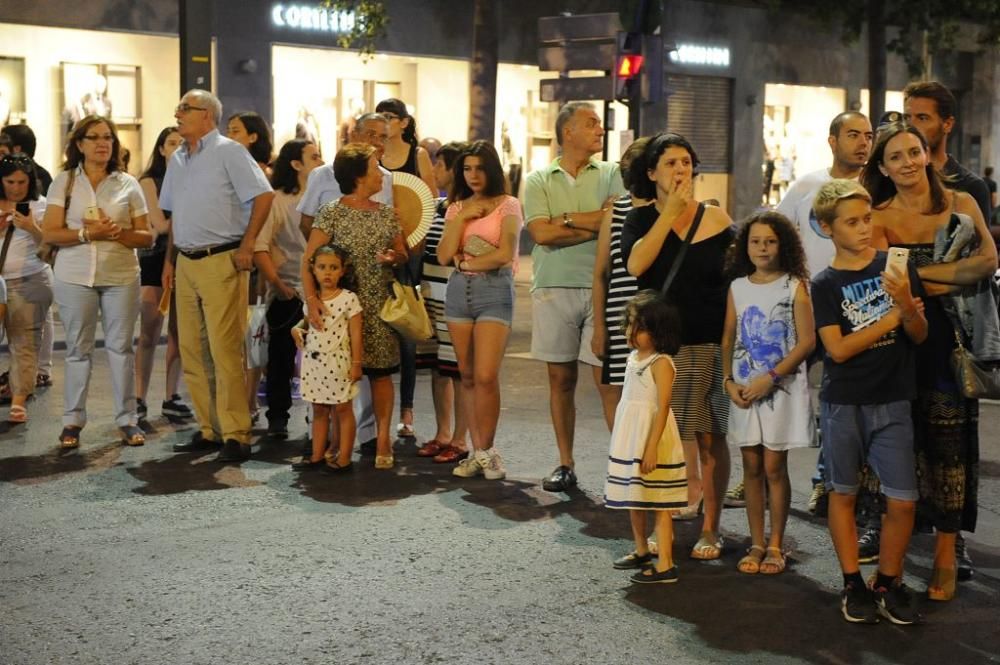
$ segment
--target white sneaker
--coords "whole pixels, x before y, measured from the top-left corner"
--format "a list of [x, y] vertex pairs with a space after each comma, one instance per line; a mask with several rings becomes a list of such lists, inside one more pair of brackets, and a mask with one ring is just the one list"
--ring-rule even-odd
[[482, 465], [484, 478], [488, 480], [500, 480], [506, 478], [506, 471], [501, 457], [493, 447], [488, 451], [482, 452], [486, 459], [481, 459], [480, 465]]
[[484, 468], [482, 462], [478, 456], [478, 450], [477, 453], [459, 462], [457, 466], [453, 468], [452, 475], [464, 478], [471, 478], [484, 473]]

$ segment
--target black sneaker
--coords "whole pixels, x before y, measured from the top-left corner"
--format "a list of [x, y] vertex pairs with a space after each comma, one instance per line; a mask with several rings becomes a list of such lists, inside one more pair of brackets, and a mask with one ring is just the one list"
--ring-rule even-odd
[[858, 562], [864, 564], [877, 563], [879, 559], [880, 539], [880, 529], [868, 527], [864, 532], [858, 541]]
[[136, 397], [136, 406], [137, 416], [139, 421], [143, 421], [147, 419], [148, 413], [148, 408], [144, 400]]
[[841, 591], [841, 612], [845, 620], [852, 623], [874, 624], [879, 622], [879, 614], [872, 591], [863, 585], [856, 588], [854, 584], [849, 584]]
[[268, 421], [268, 437], [275, 440], [286, 440], [289, 434], [287, 425], [288, 421], [287, 417], [283, 418], [277, 417]]
[[561, 465], [554, 470], [549, 476], [543, 480], [542, 486], [545, 491], [554, 492], [564, 492], [577, 485], [577, 478], [573, 469], [567, 466]]
[[875, 605], [879, 614], [886, 618], [896, 625], [910, 625], [922, 622], [922, 616], [917, 612], [915, 595], [903, 584], [899, 582], [888, 589], [880, 587], [873, 590]]
[[193, 413], [190, 407], [183, 402], [179, 394], [173, 394], [170, 399], [162, 402], [161, 413], [169, 419], [189, 419], [193, 417]]

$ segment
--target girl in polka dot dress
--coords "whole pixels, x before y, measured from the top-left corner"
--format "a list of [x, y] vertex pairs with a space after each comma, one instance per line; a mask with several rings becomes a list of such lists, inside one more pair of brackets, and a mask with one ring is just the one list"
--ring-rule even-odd
[[[357, 382], [362, 378], [362, 308], [358, 297], [350, 289], [355, 286], [354, 271], [346, 250], [338, 246], [328, 245], [318, 249], [311, 258], [313, 276], [316, 280], [318, 297], [326, 307], [322, 329], [294, 328], [292, 332], [298, 347], [303, 350], [301, 369], [301, 391], [303, 399], [312, 403], [312, 455], [293, 466], [302, 470], [314, 470], [326, 466], [332, 471], [344, 471], [350, 468], [356, 425], [351, 402], [357, 391]], [[338, 428], [340, 446], [335, 459], [325, 460], [331, 423]]]

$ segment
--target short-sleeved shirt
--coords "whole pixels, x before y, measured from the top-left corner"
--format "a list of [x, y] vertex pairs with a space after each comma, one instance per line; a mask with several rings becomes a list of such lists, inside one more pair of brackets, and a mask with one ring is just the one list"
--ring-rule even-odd
[[812, 205], [821, 186], [833, 179], [828, 169], [821, 169], [807, 174], [793, 182], [784, 196], [775, 209], [786, 216], [797, 226], [806, 256], [809, 273], [814, 276], [829, 266], [835, 254], [835, 248], [831, 239], [821, 228]]
[[[668, 291], [668, 299], [677, 306], [681, 319], [681, 344], [688, 345], [712, 343], [717, 344], [721, 341], [726, 309], [729, 282], [725, 272], [725, 257], [727, 249], [734, 239], [734, 232], [730, 226], [720, 232], [691, 244]], [[660, 291], [683, 245], [683, 239], [673, 232], [669, 232], [657, 257], [646, 271], [636, 278], [638, 288]], [[646, 235], [660, 216], [654, 204], [631, 209], [627, 215], [621, 231], [621, 254], [623, 263], [627, 265], [634, 244]]]
[[6, 281], [0, 276], [0, 304], [5, 305], [7, 304], [7, 290]]
[[181, 251], [195, 251], [241, 240], [248, 226], [254, 198], [273, 190], [262, 170], [243, 146], [221, 135], [216, 128], [199, 140], [197, 150], [192, 153], [186, 143], [176, 150], [169, 161], [159, 198], [160, 207], [165, 211], [170, 211], [174, 243]]
[[[139, 275], [139, 265], [135, 250], [113, 240], [99, 240], [60, 248], [54, 266], [54, 276], [62, 282], [88, 286], [119, 286], [131, 284]], [[77, 230], [83, 227], [87, 207], [97, 206], [117, 225], [125, 229], [133, 229], [133, 219], [147, 214], [146, 202], [138, 181], [131, 175], [118, 171], [108, 174], [99, 184], [95, 191], [81, 166], [76, 169], [69, 209], [65, 211], [65, 224], [68, 229]], [[61, 171], [50, 186], [47, 202], [49, 206], [64, 207], [69, 176], [69, 171]]]
[[[503, 219], [509, 216], [515, 216], [518, 221], [518, 237], [522, 223], [521, 203], [515, 198], [510, 196], [504, 196], [500, 204], [486, 216], [467, 222], [463, 229], [462, 246], [470, 236], [475, 235], [498, 247], [501, 239]], [[454, 218], [462, 209], [464, 201], [456, 201], [449, 206], [445, 216], [446, 221]], [[517, 240], [515, 244], [512, 266], [513, 271], [516, 275], [518, 263]], [[469, 259], [473, 256], [462, 252], [461, 260]]]
[[[302, 192], [291, 194], [277, 190], [267, 219], [256, 239], [254, 252], [269, 252], [279, 277], [284, 283], [301, 295], [302, 291], [301, 276], [301, 261], [305, 251], [306, 241], [300, 229], [301, 214], [295, 209], [302, 196]], [[273, 284], [267, 283], [267, 297], [269, 301], [275, 296]]]
[[[47, 264], [40, 260], [37, 255], [39, 247], [35, 237], [30, 232], [14, 227], [7, 255], [2, 268], [2, 276], [6, 279], [15, 279], [30, 276], [45, 270]], [[46, 197], [39, 197], [39, 199], [29, 202], [30, 212], [36, 223], [41, 224], [46, 206]], [[0, 232], [0, 243], [5, 235]]]
[[[320, 208], [326, 204], [340, 199], [342, 195], [341, 188], [335, 177], [332, 165], [328, 165], [315, 168], [310, 173], [308, 178], [305, 192], [298, 204], [296, 209], [302, 215], [316, 217]], [[392, 178], [392, 173], [380, 166], [383, 176], [382, 189], [369, 200], [393, 207]]]
[[951, 178], [943, 183], [949, 188], [970, 194], [975, 200], [982, 213], [984, 221], [989, 224], [991, 217], [992, 209], [989, 189], [984, 181], [962, 165], [953, 157], [953, 156], [949, 155], [942, 172]]
[[[828, 403], [857, 405], [866, 404], [884, 404], [916, 399], [915, 346], [900, 325], [867, 349], [842, 363], [837, 363], [826, 353], [824, 359], [824, 379], [819, 398]], [[879, 252], [867, 266], [859, 270], [844, 270], [827, 267], [812, 280], [812, 294], [816, 329], [838, 325], [843, 336], [859, 331], [875, 323], [890, 312], [894, 306], [892, 300], [883, 288], [881, 274], [885, 269], [887, 252]], [[912, 292], [919, 297], [923, 292], [919, 277], [911, 264], [909, 272]]]
[[[562, 169], [558, 158], [547, 167], [530, 173], [526, 178], [524, 200], [524, 217], [528, 225], [559, 217], [566, 213], [588, 212], [598, 210], [610, 196], [621, 196], [625, 191], [618, 164], [592, 159], [573, 177]], [[568, 247], [560, 247], [536, 245], [532, 251], [533, 273], [532, 290], [539, 288], [591, 288], [597, 245], [596, 239]]]

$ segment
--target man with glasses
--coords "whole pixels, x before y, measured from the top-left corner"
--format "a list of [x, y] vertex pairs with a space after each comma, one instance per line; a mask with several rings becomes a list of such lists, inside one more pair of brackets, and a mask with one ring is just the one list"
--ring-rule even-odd
[[244, 381], [244, 338], [247, 318], [248, 272], [252, 267], [255, 240], [269, 213], [274, 194], [263, 172], [242, 145], [222, 136], [217, 128], [222, 116], [222, 105], [212, 93], [195, 89], [185, 94], [175, 110], [178, 132], [186, 141], [170, 158], [160, 194], [160, 208], [172, 212], [169, 249], [162, 280], [165, 289], [175, 285], [181, 358], [199, 429], [191, 441], [174, 445], [175, 452], [192, 452], [222, 446], [218, 462], [240, 462], [250, 457], [251, 422]]
[[[308, 240], [315, 216], [323, 205], [337, 200], [343, 195], [334, 175], [332, 160], [330, 164], [315, 168], [309, 175], [305, 192], [297, 207], [302, 216], [301, 223], [302, 231]], [[362, 454], [374, 454], [377, 431], [368, 378], [364, 377], [359, 383], [359, 395], [353, 402], [357, 425], [357, 439], [362, 442]], [[375, 147], [377, 159], [381, 160], [389, 131], [388, 120], [383, 113], [365, 113], [358, 118], [349, 136], [350, 142], [364, 143]], [[379, 165], [382, 176], [382, 189], [370, 199], [393, 208], [392, 174]], [[306, 446], [310, 445], [307, 435]]]

